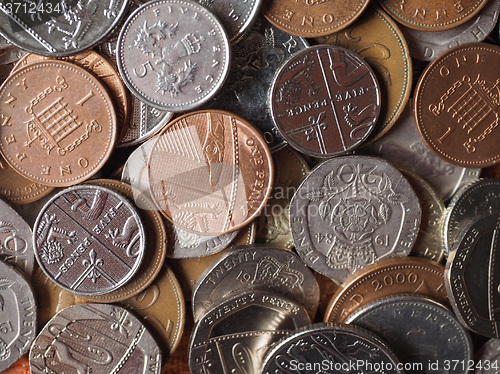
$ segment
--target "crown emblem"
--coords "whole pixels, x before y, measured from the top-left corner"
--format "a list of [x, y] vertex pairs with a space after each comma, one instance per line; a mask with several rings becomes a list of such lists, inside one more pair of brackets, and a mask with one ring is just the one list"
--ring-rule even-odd
[[200, 36], [199, 39], [196, 35], [189, 33], [181, 39], [181, 42], [185, 49], [188, 55], [196, 54], [200, 52], [201, 48], [201, 42], [203, 41], [203, 37]]

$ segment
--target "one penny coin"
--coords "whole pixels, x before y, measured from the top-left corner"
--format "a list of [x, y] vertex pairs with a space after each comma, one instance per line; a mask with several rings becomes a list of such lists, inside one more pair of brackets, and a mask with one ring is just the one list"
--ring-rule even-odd
[[500, 46], [481, 43], [458, 46], [448, 51], [429, 64], [418, 82], [415, 93], [415, 116], [418, 128], [425, 142], [429, 148], [451, 163], [466, 167], [488, 167], [500, 161], [500, 151], [497, 140], [500, 111], [500, 101], [498, 69], [494, 68], [500, 66]]
[[200, 234], [216, 236], [239, 229], [255, 218], [264, 207], [272, 189], [273, 169], [271, 154], [264, 140], [257, 130], [241, 118], [224, 111], [199, 111], [179, 117], [163, 132], [159, 135], [151, 150], [149, 162], [149, 183], [153, 200], [168, 220], [184, 230]]
[[110, 156], [116, 137], [116, 117], [112, 100], [100, 80], [81, 67], [64, 61], [49, 61], [35, 63], [17, 71], [6, 80], [0, 90], [0, 110], [1, 114], [0, 149], [5, 159], [15, 170], [33, 181], [52, 186], [66, 186], [75, 184], [87, 179], [98, 171]]
[[343, 154], [359, 146], [371, 133], [379, 116], [381, 101], [379, 85], [374, 73], [367, 63], [356, 54], [342, 47], [325, 45], [321, 45], [299, 51], [286, 61], [276, 75], [270, 94], [271, 113], [278, 129], [288, 143], [297, 150], [310, 156], [327, 157]]

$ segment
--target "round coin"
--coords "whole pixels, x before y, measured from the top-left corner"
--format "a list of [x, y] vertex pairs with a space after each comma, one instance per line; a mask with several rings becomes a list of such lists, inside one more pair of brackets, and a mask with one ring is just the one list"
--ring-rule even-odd
[[380, 89], [374, 73], [367, 63], [356, 54], [342, 47], [326, 45], [321, 45], [302, 50], [296, 53], [283, 64], [276, 74], [270, 94], [271, 113], [278, 129], [288, 144], [297, 150], [310, 156], [327, 157], [339, 155], [352, 150], [361, 144], [371, 133], [379, 116], [381, 103]]
[[116, 136], [116, 117], [112, 101], [101, 82], [83, 68], [64, 61], [47, 61], [31, 64], [17, 71], [6, 80], [0, 89], [0, 110], [2, 114], [2, 126], [0, 132], [0, 150], [8, 163], [18, 172], [36, 182], [51, 186], [66, 186], [75, 184], [87, 179], [97, 172], [107, 160], [113, 148]]
[[264, 207], [272, 189], [273, 169], [271, 155], [267, 146], [258, 131], [241, 118], [224, 111], [201, 111], [187, 114], [176, 119], [158, 137], [151, 150], [149, 161], [149, 182], [152, 198], [164, 216], [176, 226], [190, 232], [206, 235], [218, 236], [241, 228], [254, 219]]
[[36, 336], [36, 320], [37, 312], [34, 293], [29, 284], [21, 273], [6, 263], [0, 260], [0, 310], [2, 314], [2, 323], [0, 345], [0, 371], [2, 372], [11, 366], [25, 354], [29, 351], [31, 345]]
[[474, 370], [473, 374], [493, 374], [497, 373], [500, 366], [500, 339], [491, 339], [487, 341], [475, 355], [475, 359], [477, 363]]
[[306, 264], [318, 272], [335, 280], [342, 281], [358, 270], [374, 262], [385, 258], [407, 256], [413, 247], [419, 227], [421, 210], [418, 198], [408, 182], [398, 170], [382, 159], [365, 156], [344, 156], [327, 160], [312, 170], [301, 185], [292, 199], [290, 206], [291, 229], [297, 252]]
[[500, 161], [500, 150], [496, 138], [499, 113], [498, 106], [500, 102], [498, 88], [499, 83], [498, 70], [490, 67], [500, 66], [500, 47], [483, 43], [476, 43], [457, 47], [448, 51], [429, 64], [423, 73], [417, 85], [415, 93], [415, 115], [418, 128], [427, 146], [441, 157], [454, 164], [465, 167], [487, 167]]
[[125, 83], [132, 93], [141, 100], [158, 109], [176, 112], [186, 111], [200, 106], [212, 98], [223, 84], [229, 71], [230, 59], [229, 42], [223, 27], [215, 16], [209, 11], [195, 2], [186, 0], [157, 0], [146, 3], [131, 14], [120, 33], [117, 46], [117, 61], [119, 70]]
[[32, 374], [73, 372], [78, 373], [106, 374], [113, 373], [161, 374], [161, 351], [153, 337], [140, 320], [128, 311], [120, 306], [108, 304], [85, 304], [67, 307], [53, 317], [41, 331], [34, 342], [30, 350], [29, 360]]
[[144, 256], [145, 244], [145, 236], [143, 224], [137, 212], [127, 200], [116, 192], [103, 187], [86, 185], [68, 188], [55, 195], [41, 210], [34, 226], [34, 245], [37, 262], [50, 279], [63, 288], [74, 293], [84, 295], [98, 295], [113, 291], [123, 285], [136, 273]]

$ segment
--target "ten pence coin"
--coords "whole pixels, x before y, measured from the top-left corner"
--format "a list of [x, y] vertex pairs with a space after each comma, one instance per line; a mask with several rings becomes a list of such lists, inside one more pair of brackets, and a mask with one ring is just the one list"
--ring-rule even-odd
[[500, 46], [482, 43], [477, 43], [456, 47], [446, 52], [428, 65], [418, 82], [415, 92], [415, 115], [417, 126], [424, 141], [430, 149], [449, 162], [464, 167], [488, 167], [500, 161], [500, 148], [497, 141], [499, 129], [497, 129], [500, 113], [500, 98], [498, 69], [494, 68], [500, 66]]
[[76, 184], [89, 178], [99, 170], [109, 157], [114, 145], [116, 136], [116, 117], [112, 100], [102, 83], [85, 69], [64, 61], [48, 61], [35, 63], [18, 70], [5, 81], [0, 90], [1, 127], [0, 132], [0, 150], [8, 163], [18, 172], [33, 181], [52, 186], [66, 186]]

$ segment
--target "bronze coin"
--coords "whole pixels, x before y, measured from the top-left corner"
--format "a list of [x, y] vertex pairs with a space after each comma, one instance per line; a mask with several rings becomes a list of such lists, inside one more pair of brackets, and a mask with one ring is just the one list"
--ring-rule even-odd
[[288, 143], [297, 150], [310, 156], [327, 157], [339, 155], [352, 150], [361, 144], [371, 133], [379, 116], [381, 103], [379, 86], [374, 73], [367, 63], [356, 54], [340, 46], [320, 45], [299, 51], [285, 62], [275, 76], [270, 95], [271, 114], [278, 129]]
[[382, 6], [395, 20], [408, 27], [424, 31], [441, 31], [450, 29], [463, 23], [475, 16], [486, 4], [488, 0], [454, 0], [432, 1], [410, 0], [378, 0]]
[[272, 189], [273, 169], [270, 151], [259, 132], [243, 119], [228, 112], [215, 110], [207, 110], [187, 114], [176, 119], [158, 137], [151, 150], [148, 166], [149, 170], [149, 182], [152, 198], [164, 216], [176, 226], [190, 232], [215, 236], [234, 231], [244, 226], [254, 219], [264, 207]]
[[307, 37], [317, 37], [327, 35], [335, 32], [346, 27], [359, 17], [368, 4], [369, 0], [354, 0], [349, 2], [338, 0], [268, 0], [263, 2], [263, 14], [274, 26], [292, 35]]
[[137, 212], [125, 198], [115, 192], [103, 187], [86, 185], [67, 188], [55, 195], [41, 210], [34, 226], [34, 248], [37, 262], [50, 279], [65, 290], [82, 295], [93, 295], [111, 292], [126, 283], [136, 273], [144, 256], [145, 236], [143, 224]]
[[102, 83], [85, 69], [64, 61], [47, 61], [32, 64], [15, 72], [4, 83], [0, 89], [0, 111], [1, 115], [0, 142], [0, 150], [6, 160], [15, 170], [33, 181], [50, 186], [66, 186], [75, 184], [87, 179], [97, 172], [110, 156], [116, 137], [116, 117], [112, 101]]
[[465, 167], [483, 167], [490, 166], [500, 161], [500, 149], [497, 142], [500, 111], [499, 77], [498, 70], [500, 63], [500, 46], [483, 43], [473, 43], [451, 49], [429, 64], [417, 84], [414, 101], [416, 122], [421, 135], [428, 147], [450, 163]]

